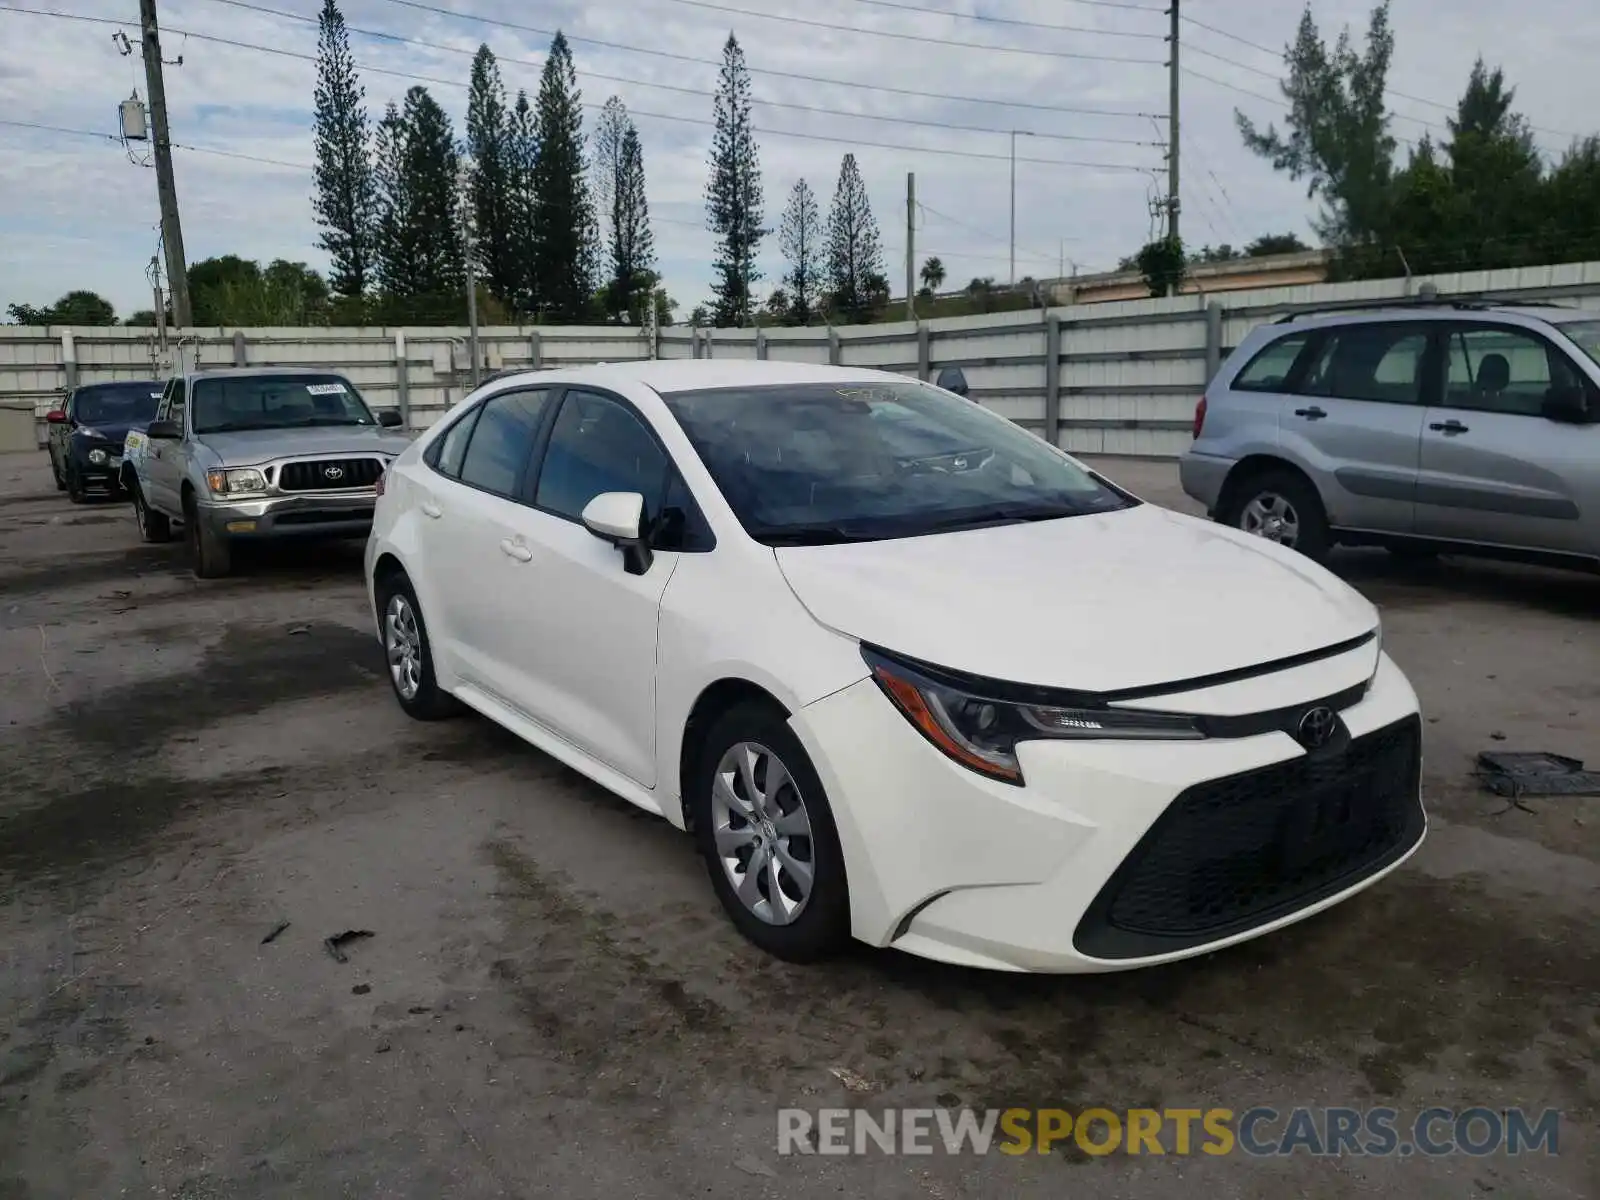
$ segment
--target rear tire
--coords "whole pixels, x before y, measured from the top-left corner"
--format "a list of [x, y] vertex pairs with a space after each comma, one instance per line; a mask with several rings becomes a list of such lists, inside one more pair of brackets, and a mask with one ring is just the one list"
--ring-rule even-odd
[[215, 579], [225, 577], [231, 572], [231, 548], [225, 535], [218, 534], [199, 518], [197, 507], [191, 498], [185, 503], [185, 519], [188, 542], [192, 558], [192, 570], [197, 579]]
[[150, 509], [136, 480], [130, 487], [135, 515], [143, 540], [149, 543], [169, 543], [172, 539], [171, 523], [167, 517]]
[[801, 744], [775, 706], [745, 702], [724, 713], [708, 729], [688, 781], [688, 804], [697, 842], [714, 890], [736, 928], [751, 942], [776, 958], [795, 963], [816, 962], [836, 955], [848, 945], [851, 934], [848, 884], [837, 833], [825, 790]]
[[1331, 548], [1332, 538], [1324, 506], [1314, 486], [1300, 472], [1287, 468], [1275, 468], [1252, 474], [1230, 486], [1217, 515], [1219, 522], [1292, 548], [1315, 562], [1323, 562]]
[[375, 591], [382, 622], [383, 641], [389, 677], [397, 701], [408, 716], [421, 721], [438, 721], [459, 715], [463, 710], [461, 703], [439, 686], [432, 661], [431, 644], [413, 586], [403, 573], [396, 572], [378, 579]]

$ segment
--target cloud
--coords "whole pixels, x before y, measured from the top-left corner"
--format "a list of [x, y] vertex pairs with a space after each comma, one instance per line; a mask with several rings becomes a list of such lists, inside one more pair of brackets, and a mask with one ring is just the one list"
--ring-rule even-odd
[[[711, 97], [721, 42], [733, 30], [747, 53], [756, 105], [768, 224], [775, 227], [791, 184], [803, 175], [826, 207], [843, 153], [853, 149], [868, 184], [893, 281], [903, 278], [906, 172], [917, 174], [917, 259], [939, 253], [953, 281], [1009, 274], [1010, 129], [1033, 135], [1017, 137], [1016, 274], [1045, 277], [1065, 261], [1085, 271], [1108, 268], [1150, 235], [1150, 201], [1166, 178], [1160, 146], [1165, 129], [1152, 119], [929, 98], [813, 82], [798, 75], [955, 97], [984, 97], [1040, 107], [1166, 111], [1165, 18], [1155, 0], [1145, 12], [1053, 0], [895, 0], [948, 15], [851, 0], [816, 0], [800, 8], [773, 0], [715, 0], [721, 6], [857, 28], [852, 34], [671, 0], [430, 0], [456, 17], [391, 0], [348, 0], [350, 25], [440, 45], [441, 50], [358, 35], [352, 40], [373, 117], [422, 75], [462, 132], [470, 52], [485, 40], [500, 58], [507, 88], [535, 91], [548, 36], [469, 20], [465, 13], [569, 34], [590, 116], [613, 93], [625, 99], [641, 129], [656, 242], [670, 291], [688, 308], [706, 297], [713, 237], [702, 228]], [[124, 313], [150, 304], [144, 270], [158, 245], [154, 172], [131, 161], [117, 142], [0, 126], [0, 302], [45, 302], [76, 286], [100, 290]], [[311, 61], [184, 36], [179, 30], [313, 56], [316, 26], [211, 0], [168, 0], [161, 9], [166, 57], [184, 59], [165, 73], [175, 142], [291, 164], [310, 164]], [[1587, 132], [1582, 115], [1600, 111], [1595, 39], [1579, 0], [1548, 0], [1510, 22], [1499, 0], [1456, 0], [1447, 21], [1422, 0], [1396, 0], [1393, 90], [1452, 104], [1479, 52], [1505, 67], [1528, 118], [1547, 130]], [[1261, 122], [1282, 116], [1279, 106], [1220, 84], [1275, 98], [1278, 56], [1185, 24], [1183, 65], [1218, 82], [1183, 75], [1182, 150], [1185, 240], [1238, 245], [1265, 231], [1307, 232], [1304, 190], [1241, 149], [1231, 116], [1236, 105]], [[120, 56], [107, 25], [4, 12], [7, 3], [127, 20], [128, 0], [0, 0], [0, 112], [8, 120], [114, 133], [117, 103], [145, 84], [137, 56]], [[175, 170], [189, 260], [226, 253], [324, 263], [311, 213], [309, 171], [182, 150]], [[1248, 0], [1210, 0], [1197, 19], [1269, 48], [1292, 38], [1299, 6]], [[1392, 95], [1396, 133], [1412, 139], [1444, 122], [1445, 109]], [[1368, 2], [1316, 3], [1324, 32], [1366, 24]], [[759, 260], [769, 288], [783, 271], [774, 235]], [[317, 0], [260, 0], [263, 6], [314, 18]], [[1138, 63], [1047, 56], [1042, 51], [1151, 60]], [[956, 14], [1074, 27], [1056, 32]], [[948, 40], [954, 46], [873, 35], [869, 30]], [[1559, 152], [1567, 138], [1542, 131], [1541, 145]], [[1051, 164], [1067, 162], [1121, 164], [1139, 171]]]

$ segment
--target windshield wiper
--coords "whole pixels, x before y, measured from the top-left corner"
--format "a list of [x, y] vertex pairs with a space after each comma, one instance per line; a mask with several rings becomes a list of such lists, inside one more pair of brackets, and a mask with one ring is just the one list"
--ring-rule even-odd
[[771, 547], [810, 546], [874, 541], [888, 535], [868, 532], [857, 527], [818, 523], [820, 524], [786, 526], [754, 530], [752, 536], [758, 541]]
[[1013, 506], [998, 506], [992, 509], [956, 515], [928, 522], [923, 528], [927, 531], [951, 531], [1009, 524], [1035, 522], [1084, 515], [1085, 509], [1064, 505], [1017, 505]]

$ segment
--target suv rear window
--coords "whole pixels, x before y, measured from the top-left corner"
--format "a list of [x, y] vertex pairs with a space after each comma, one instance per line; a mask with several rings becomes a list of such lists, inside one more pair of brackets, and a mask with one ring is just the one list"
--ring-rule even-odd
[[1277, 339], [1258, 352], [1237, 375], [1231, 385], [1234, 390], [1257, 392], [1286, 391], [1288, 378], [1311, 337], [1310, 331], [1301, 331]]
[[1429, 329], [1416, 323], [1340, 325], [1327, 330], [1323, 344], [1298, 392], [1305, 395], [1386, 403], [1415, 404], [1421, 402], [1421, 368], [1428, 344]]

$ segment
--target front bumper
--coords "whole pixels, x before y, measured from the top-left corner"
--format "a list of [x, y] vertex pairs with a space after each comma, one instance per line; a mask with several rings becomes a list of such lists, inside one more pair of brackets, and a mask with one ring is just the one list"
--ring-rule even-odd
[[376, 498], [375, 490], [363, 489], [355, 492], [304, 494], [224, 501], [213, 498], [199, 503], [197, 517], [218, 535], [227, 538], [258, 539], [297, 537], [355, 537], [367, 535], [371, 528]]
[[[792, 722], [827, 788], [844, 853], [856, 936], [870, 943], [958, 964], [1007, 970], [1071, 973], [1123, 970], [1203, 954], [1277, 929], [1337, 903], [1381, 878], [1413, 853], [1426, 833], [1415, 767], [1393, 758], [1383, 777], [1390, 818], [1363, 855], [1330, 864], [1305, 886], [1261, 898], [1240, 891], [1272, 882], [1252, 878], [1261, 836], [1290, 851], [1305, 831], [1294, 827], [1310, 756], [1285, 733], [1179, 743], [1094, 741], [1026, 743], [1018, 749], [1026, 786], [989, 781], [951, 762], [924, 740], [867, 679], [796, 712]], [[1356, 748], [1390, 736], [1379, 731], [1416, 727], [1417, 700], [1403, 673], [1383, 654], [1365, 698], [1340, 713]], [[1276, 794], [1234, 795], [1218, 780], [1271, 780]], [[1209, 922], [1204, 909], [1207, 886], [1228, 900]], [[1321, 787], [1344, 768], [1324, 761], [1310, 786]], [[1364, 790], [1344, 789], [1351, 809], [1372, 803]], [[1195, 806], [1209, 807], [1216, 820], [1195, 822]]]
[[[104, 486], [113, 490], [121, 486], [122, 447], [108, 445], [90, 450], [74, 449], [70, 456], [71, 467], [82, 483], [88, 486]], [[91, 455], [97, 455], [100, 461], [95, 461]]]

